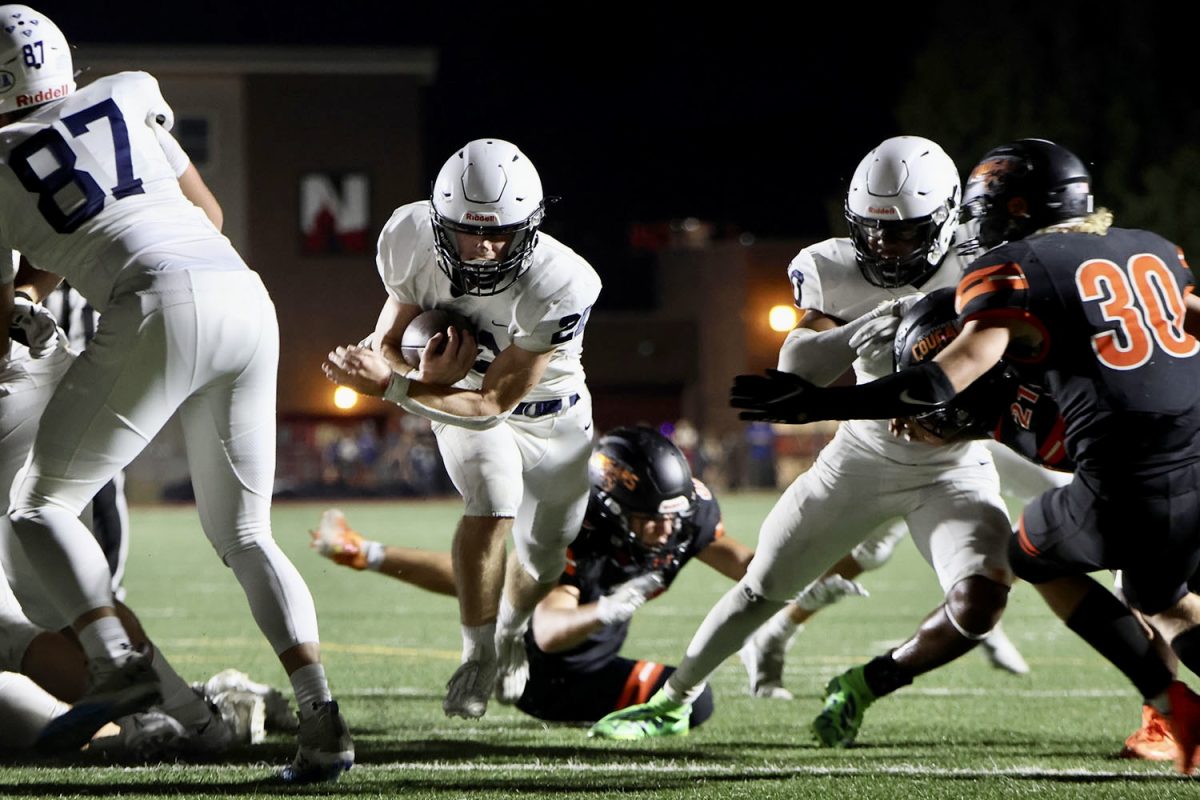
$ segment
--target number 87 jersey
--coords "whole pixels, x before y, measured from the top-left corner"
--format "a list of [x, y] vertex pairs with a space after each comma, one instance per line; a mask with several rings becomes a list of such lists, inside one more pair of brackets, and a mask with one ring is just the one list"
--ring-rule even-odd
[[191, 268], [195, 261], [240, 259], [200, 209], [186, 199], [177, 181], [190, 161], [169, 133], [174, 117], [152, 75], [130, 71], [102, 78], [84, 88], [35, 108], [32, 112], [0, 130], [0, 246], [21, 252], [35, 265], [62, 275], [101, 311], [118, 281], [144, 271], [170, 269], [185, 242]]
[[959, 284], [955, 302], [962, 323], [972, 320], [1004, 322], [1014, 334], [1005, 357], [1017, 364], [1023, 375], [1046, 386], [1059, 405], [1065, 420], [1068, 450], [1078, 464], [1132, 468], [1159, 460], [1165, 453], [1189, 443], [1200, 429], [1200, 342], [1184, 331], [1185, 295], [1194, 289], [1194, 280], [1179, 248], [1156, 234], [1140, 230], [1111, 228], [1106, 235], [1051, 232], [993, 248], [970, 265]]

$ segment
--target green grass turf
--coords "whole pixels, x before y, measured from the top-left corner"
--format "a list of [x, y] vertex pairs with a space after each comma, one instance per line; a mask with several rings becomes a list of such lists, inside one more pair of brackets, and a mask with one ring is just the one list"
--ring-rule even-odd
[[[908, 541], [889, 566], [864, 577], [873, 597], [848, 600], [823, 612], [799, 637], [789, 655], [785, 682], [798, 696], [792, 703], [749, 698], [742, 666], [733, 657], [713, 677], [718, 706], [713, 720], [687, 737], [640, 744], [592, 742], [580, 728], [546, 725], [495, 703], [481, 721], [447, 720], [439, 709], [443, 685], [457, 663], [459, 639], [456, 603], [379, 576], [338, 567], [307, 550], [307, 534], [322, 506], [285, 503], [274, 510], [275, 535], [307, 579], [317, 602], [328, 674], [357, 739], [358, 766], [334, 786], [294, 791], [271, 784], [273, 774], [294, 752], [294, 744], [281, 735], [231, 755], [224, 763], [111, 766], [92, 757], [27, 766], [11, 759], [0, 764], [0, 797], [333, 795], [420, 798], [610, 797], [749, 798], [1159, 798], [1200, 796], [1200, 785], [1176, 776], [1171, 766], [1111, 759], [1139, 718], [1139, 699], [1122, 678], [1053, 619], [1027, 585], [1014, 589], [1005, 627], [1033, 666], [1032, 676], [1017, 677], [997, 672], [976, 652], [872, 706], [855, 748], [818, 750], [806, 732], [828, 678], [902, 640], [940, 599], [935, 578]], [[191, 508], [134, 508], [127, 600], [184, 677], [198, 680], [230, 665], [284, 687], [287, 679], [253, 624], [239, 587], [206, 545]], [[694, 563], [667, 594], [639, 611], [625, 654], [675, 663], [700, 620], [730, 583], [702, 564]], [[366, 535], [396, 544], [446, 549], [458, 514], [456, 502], [343, 503], [351, 523]], [[751, 543], [773, 495], [721, 497], [729, 534]]]

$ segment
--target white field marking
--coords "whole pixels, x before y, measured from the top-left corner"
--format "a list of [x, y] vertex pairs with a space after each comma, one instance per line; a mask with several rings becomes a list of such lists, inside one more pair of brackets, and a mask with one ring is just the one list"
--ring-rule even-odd
[[[636, 773], [745, 777], [757, 776], [838, 777], [886, 775], [893, 776], [975, 778], [1010, 777], [1035, 779], [1044, 778], [1094, 778], [1113, 779], [1150, 776], [1162, 780], [1188, 779], [1174, 773], [1164, 772], [1160, 774], [1136, 770], [1120, 771], [1079, 768], [1065, 769], [1049, 769], [1033, 765], [990, 768], [956, 768], [911, 764], [883, 765], [868, 767], [795, 766], [790, 765], [733, 766], [670, 761], [659, 763], [637, 763]], [[617, 762], [598, 764], [573, 761], [543, 763], [539, 760], [525, 763], [506, 763], [394, 762], [363, 765], [365, 769], [383, 772], [422, 772], [445, 773], [474, 772], [501, 773], [505, 772], [560, 773], [629, 773], [629, 762]]]

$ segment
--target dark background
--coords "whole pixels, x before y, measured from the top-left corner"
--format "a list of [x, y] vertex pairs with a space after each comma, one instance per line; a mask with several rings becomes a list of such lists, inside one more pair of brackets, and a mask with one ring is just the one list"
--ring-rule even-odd
[[[718, 234], [817, 238], [842, 232], [839, 201], [856, 163], [876, 142], [899, 133], [921, 134], [941, 142], [965, 173], [988, 147], [1023, 135], [1056, 139], [1093, 165], [1098, 201], [1115, 210], [1118, 224], [1151, 227], [1195, 251], [1200, 245], [1193, 223], [1200, 217], [1200, 114], [1190, 31], [1165, 6], [1066, 2], [842, 4], [828, 6], [724, 4], [722, 14], [701, 11], [700, 4], [526, 3], [393, 4], [350, 2], [55, 2], [38, 3], [76, 43], [407, 46], [435, 48], [440, 66], [424, 94], [424, 146], [430, 179], [453, 149], [470, 139], [493, 135], [515, 141], [538, 165], [547, 193], [561, 196], [545, 227], [596, 263], [627, 264], [629, 281], [606, 280], [606, 295], [615, 305], [635, 305], [637, 259], [629, 259], [630, 226], [693, 216], [713, 223]], [[313, 114], [321, 114], [321, 97], [312, 97]]]

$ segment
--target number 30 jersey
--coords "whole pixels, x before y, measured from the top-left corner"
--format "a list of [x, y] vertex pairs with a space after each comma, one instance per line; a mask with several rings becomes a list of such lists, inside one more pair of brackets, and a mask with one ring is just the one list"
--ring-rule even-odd
[[156, 80], [148, 73], [130, 72], [104, 77], [62, 99], [40, 106], [23, 118], [0, 129], [0, 246], [20, 252], [36, 266], [63, 276], [102, 313], [119, 285], [148, 273], [181, 269], [247, 269], [230, 243], [182, 192], [178, 179], [190, 162], [168, 133], [174, 114], [162, 96]]
[[1105, 235], [1081, 233], [1049, 233], [994, 248], [973, 262], [958, 286], [956, 304], [961, 320], [997, 320], [1017, 324], [1005, 357], [1016, 363], [1022, 375], [1045, 387], [1059, 405], [1066, 424], [1067, 449], [1080, 469], [1142, 471], [1166, 468], [1189, 455], [1200, 426], [1200, 342], [1183, 330], [1184, 296], [1195, 283], [1178, 247], [1148, 231], [1113, 228]]

